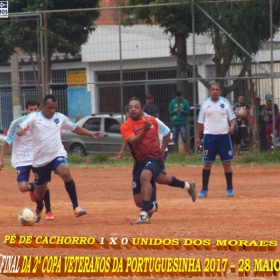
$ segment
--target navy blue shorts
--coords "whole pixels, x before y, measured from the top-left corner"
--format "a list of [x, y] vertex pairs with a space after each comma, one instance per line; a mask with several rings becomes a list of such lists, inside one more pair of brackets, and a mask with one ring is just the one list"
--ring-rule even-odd
[[202, 157], [204, 162], [214, 162], [217, 155], [218, 153], [220, 157], [221, 162], [225, 162], [233, 160], [233, 150], [230, 135], [226, 134], [222, 135], [215, 135], [205, 134], [203, 140], [203, 153]]
[[32, 166], [31, 165], [29, 166], [21, 166], [16, 168], [17, 176], [17, 181], [18, 183], [25, 182], [29, 182], [30, 172], [32, 170]]
[[163, 161], [161, 160], [152, 160], [139, 164], [135, 165], [133, 169], [133, 181], [132, 183], [133, 195], [137, 195], [137, 194], [141, 193], [141, 188], [140, 177], [143, 170], [148, 170], [152, 172], [153, 176], [152, 180], [151, 181], [152, 187], [156, 187], [155, 186], [157, 179], [161, 172], [166, 173], [165, 170], [165, 166]]
[[33, 167], [33, 170], [35, 178], [34, 182], [36, 187], [38, 186], [39, 187], [45, 185], [45, 183], [50, 182], [51, 180], [51, 171], [56, 172], [57, 168], [62, 164], [67, 164], [68, 166], [68, 162], [66, 158], [61, 156], [54, 159], [51, 162], [44, 166], [40, 167]]

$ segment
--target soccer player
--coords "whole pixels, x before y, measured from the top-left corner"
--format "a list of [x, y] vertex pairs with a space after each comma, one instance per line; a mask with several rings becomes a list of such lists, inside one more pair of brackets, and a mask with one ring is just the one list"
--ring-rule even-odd
[[[35, 191], [35, 187], [34, 182], [29, 182], [30, 172], [32, 169], [33, 155], [32, 136], [30, 132], [26, 133], [25, 137], [19, 137], [17, 133], [19, 126], [19, 124], [28, 118], [30, 113], [39, 111], [40, 103], [32, 99], [26, 101], [25, 107], [25, 111], [26, 115], [14, 120], [11, 124], [4, 142], [3, 143], [0, 155], [0, 171], [4, 165], [4, 157], [6, 150], [8, 146], [13, 144], [12, 149], [12, 156], [11, 161], [12, 165], [17, 171], [17, 179], [19, 190], [22, 192], [29, 192], [31, 200], [35, 203], [34, 195]], [[50, 194], [49, 189], [47, 189], [44, 198], [45, 205], [46, 211], [46, 220], [53, 220], [54, 218], [51, 209], [50, 198]]]
[[33, 151], [33, 165], [35, 177], [35, 185], [36, 189], [35, 196], [35, 200], [37, 204], [36, 210], [37, 218], [37, 222], [39, 222], [41, 218], [42, 210], [44, 206], [43, 199], [45, 194], [48, 181], [50, 181], [52, 171], [59, 175], [64, 182], [66, 190], [72, 203], [74, 214], [77, 218], [86, 214], [86, 211], [79, 206], [77, 196], [75, 183], [71, 175], [67, 159], [66, 160], [67, 154], [61, 142], [61, 130], [66, 130], [71, 131], [80, 135], [85, 135], [95, 139], [104, 132], [99, 131], [94, 133], [83, 128], [72, 122], [63, 114], [56, 112], [57, 102], [54, 95], [49, 94], [44, 97], [42, 104], [42, 111], [32, 114], [28, 119], [21, 123], [18, 134], [24, 137], [28, 130], [31, 132], [32, 136], [34, 150]]
[[200, 198], [205, 198], [208, 193], [208, 183], [212, 166], [218, 153], [224, 169], [227, 186], [227, 196], [230, 197], [234, 196], [232, 180], [232, 174], [231, 160], [233, 160], [233, 151], [230, 136], [234, 131], [236, 121], [236, 117], [228, 100], [220, 96], [221, 94], [221, 88], [219, 83], [213, 83], [210, 88], [210, 97], [202, 102], [197, 122], [196, 139], [196, 145], [201, 145], [201, 140], [200, 136], [203, 130], [204, 135], [203, 140], [203, 158], [204, 164], [202, 172], [202, 189], [199, 195]]
[[135, 205], [141, 208], [141, 212], [139, 217], [136, 221], [136, 224], [144, 224], [149, 222], [150, 216], [153, 212], [157, 211], [158, 203], [157, 201], [152, 201], [152, 192], [157, 181], [160, 184], [167, 184], [173, 187], [179, 187], [188, 191], [194, 202], [196, 198], [195, 187], [195, 182], [187, 182], [181, 181], [171, 176], [167, 176], [165, 172], [165, 168], [163, 160], [163, 153], [169, 141], [164, 141], [160, 149], [159, 145], [158, 132], [158, 124], [155, 118], [151, 116], [143, 116], [143, 109], [140, 100], [133, 98], [129, 103], [129, 114], [130, 118], [122, 124], [121, 129], [122, 136], [128, 143], [132, 155], [134, 159], [133, 178], [133, 192]]

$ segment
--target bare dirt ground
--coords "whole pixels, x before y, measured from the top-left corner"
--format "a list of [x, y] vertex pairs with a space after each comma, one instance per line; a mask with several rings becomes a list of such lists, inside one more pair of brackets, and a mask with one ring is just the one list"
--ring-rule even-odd
[[[227, 258], [229, 264], [238, 267], [238, 263], [249, 258], [252, 266], [255, 258], [270, 259], [279, 259], [280, 241], [280, 206], [279, 167], [234, 167], [234, 186], [235, 196], [231, 198], [226, 197], [225, 177], [222, 167], [214, 166], [211, 173], [208, 197], [192, 202], [186, 191], [166, 186], [158, 186], [159, 211], [153, 215], [150, 225], [134, 225], [140, 210], [134, 205], [131, 188], [131, 168], [127, 167], [111, 168], [70, 169], [76, 183], [79, 202], [81, 206], [87, 210], [88, 214], [79, 218], [74, 217], [70, 201], [64, 187], [63, 182], [54, 174], [50, 184], [52, 208], [55, 217], [54, 221], [46, 221], [44, 216], [39, 224], [29, 227], [22, 226], [17, 219], [18, 212], [23, 208], [28, 207], [35, 208], [35, 204], [30, 201], [28, 194], [22, 194], [17, 188], [14, 170], [3, 170], [0, 174], [1, 178], [0, 253], [4, 255], [37, 256], [87, 256], [92, 257], [99, 256], [124, 258], [131, 257], [184, 258], [199, 258], [204, 269], [206, 258], [214, 259]], [[103, 236], [108, 240], [112, 237], [133, 239], [138, 237], [167, 239], [178, 239], [183, 243], [185, 239], [210, 239], [213, 246], [212, 250], [196, 250], [188, 251], [184, 247], [180, 250], [140, 250], [134, 246], [131, 250], [124, 248], [120, 250], [102, 248], [96, 249], [54, 248], [24, 248], [12, 247], [4, 244], [5, 237], [15, 233], [24, 236], [30, 235], [34, 237], [43, 236], [64, 236], [93, 237], [100, 241]], [[275, 252], [243, 251], [218, 251], [215, 246], [217, 239], [256, 241], [258, 244], [260, 240], [277, 241], [279, 245]], [[196, 181], [197, 196], [201, 187], [201, 167], [167, 167], [167, 173], [181, 179]], [[228, 268], [227, 278], [240, 279], [237, 272], [232, 274]], [[267, 279], [267, 277], [257, 277], [253, 275], [253, 267], [251, 273], [247, 279]], [[24, 278], [8, 277], [0, 274], [0, 279], [29, 279], [29, 276]], [[170, 278], [163, 275], [146, 277], [146, 279], [153, 279]], [[78, 275], [71, 277], [69, 276], [61, 279], [87, 279]], [[114, 279], [130, 279], [133, 277], [114, 277]], [[206, 274], [195, 279], [206, 279]], [[133, 276], [134, 279], [142, 279], [142, 277]], [[175, 279], [180, 277], [169, 277]], [[49, 279], [50, 275], [44, 278]]]

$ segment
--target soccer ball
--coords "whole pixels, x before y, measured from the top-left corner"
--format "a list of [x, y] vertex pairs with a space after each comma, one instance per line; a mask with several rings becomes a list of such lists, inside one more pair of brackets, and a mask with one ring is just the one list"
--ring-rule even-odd
[[36, 214], [32, 209], [28, 208], [24, 208], [19, 212], [18, 217], [19, 220], [23, 226], [32, 226], [36, 221]]

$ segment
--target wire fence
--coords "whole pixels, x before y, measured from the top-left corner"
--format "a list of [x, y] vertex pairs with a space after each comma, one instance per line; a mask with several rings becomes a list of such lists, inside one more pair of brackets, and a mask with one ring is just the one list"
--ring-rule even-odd
[[[274, 102], [280, 104], [280, 48], [279, 43], [280, 35], [276, 34], [272, 40], [268, 39], [255, 54], [239, 45], [235, 38], [228, 34], [228, 30], [234, 30], [233, 26], [223, 26], [218, 23], [219, 15], [211, 15], [209, 7], [215, 7], [215, 1], [209, 1], [208, 5], [198, 2], [194, 7], [190, 6], [191, 1], [184, 1], [189, 3], [164, 4], [150, 7], [144, 6], [136, 8], [143, 8], [143, 13], [153, 13], [159, 18], [160, 13], [170, 15], [170, 21], [180, 21], [184, 11], [187, 15], [186, 22], [193, 20], [193, 30], [189, 30], [189, 35], [180, 41], [170, 32], [156, 24], [151, 25], [140, 19], [136, 20], [134, 7], [99, 8], [100, 17], [96, 23], [96, 30], [90, 34], [86, 43], [81, 46], [80, 52], [75, 55], [53, 51], [49, 66], [50, 80], [46, 81], [44, 58], [45, 51], [42, 30], [42, 14], [10, 15], [10, 21], [28, 22], [28, 18], [34, 23], [34, 17], [39, 15], [40, 19], [36, 21], [38, 48], [37, 53], [28, 54], [23, 52], [18, 54], [17, 66], [10, 64], [0, 65], [0, 127], [7, 129], [13, 118], [13, 94], [16, 82], [20, 89], [20, 102], [23, 112], [26, 99], [33, 98], [41, 100], [44, 95], [50, 92], [58, 97], [58, 111], [68, 115], [84, 115], [108, 112], [123, 113], [125, 105], [132, 96], [139, 97], [145, 104], [145, 96], [151, 94], [154, 99], [154, 104], [158, 106], [160, 119], [170, 126], [170, 117], [168, 113], [168, 105], [173, 98], [175, 91], [180, 90], [193, 108], [207, 97], [209, 84], [214, 81], [220, 81], [225, 89], [225, 96], [232, 102], [238, 95], [244, 95], [247, 103], [252, 103], [250, 92], [261, 97], [263, 103], [265, 94], [270, 93], [274, 94]], [[231, 41], [231, 46], [235, 45], [236, 52], [246, 52], [242, 59], [236, 55], [232, 56], [227, 70], [221, 76], [222, 71], [218, 71], [217, 62], [218, 57], [213, 42], [213, 33], [218, 31], [221, 42]], [[200, 24], [196, 22], [198, 16], [202, 17], [205, 25], [209, 24], [209, 32], [199, 33]], [[70, 12], [66, 11], [48, 11], [48, 15], [55, 12], [57, 20], [65, 13]], [[267, 0], [267, 16], [269, 20], [272, 15], [269, 9], [270, 2]], [[14, 82], [12, 74], [18, 70], [18, 80]], [[243, 71], [246, 58], [251, 62], [247, 64], [246, 71]], [[247, 1], [229, 1], [241, 5]], [[128, 19], [133, 19], [133, 25], [126, 24]], [[93, 10], [82, 10], [85, 15]], [[220, 5], [230, 5], [221, 1]], [[70, 13], [82, 12], [78, 10]], [[223, 59], [219, 63], [223, 66]], [[48, 54], [53, 50], [49, 49]], [[46, 92], [49, 87], [50, 91]]]

